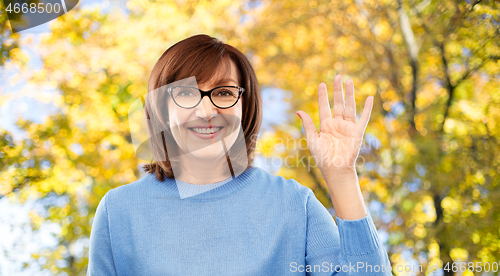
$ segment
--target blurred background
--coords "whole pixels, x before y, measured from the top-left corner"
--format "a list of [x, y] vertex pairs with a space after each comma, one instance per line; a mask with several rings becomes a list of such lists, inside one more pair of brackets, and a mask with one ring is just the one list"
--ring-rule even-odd
[[[157, 0], [103, 1], [83, 0], [70, 12], [50, 22], [19, 33], [12, 33], [2, 1], [0, 9], [0, 275], [85, 275], [92, 219], [99, 201], [109, 189], [133, 182], [144, 175], [131, 142], [127, 115], [130, 104], [140, 95], [146, 94], [149, 75], [160, 55], [173, 44], [192, 35], [203, 33], [216, 37], [245, 53], [254, 67], [262, 89], [264, 120], [258, 140], [255, 165], [275, 174], [294, 179], [313, 190], [320, 201], [336, 216], [319, 169], [300, 161], [310, 157], [300, 121], [294, 112], [301, 109], [310, 114], [319, 130], [317, 87], [321, 81], [327, 84], [332, 108], [333, 77], [338, 74], [354, 80], [358, 117], [368, 96], [374, 95], [374, 105], [358, 163], [359, 180], [365, 201], [388, 253], [395, 275], [499, 275], [500, 241], [500, 7], [500, 1], [452, 0], [239, 1], [221, 0], [205, 1]], [[429, 272], [429, 265], [438, 265], [434, 272]], [[408, 268], [397, 272], [396, 266]]]

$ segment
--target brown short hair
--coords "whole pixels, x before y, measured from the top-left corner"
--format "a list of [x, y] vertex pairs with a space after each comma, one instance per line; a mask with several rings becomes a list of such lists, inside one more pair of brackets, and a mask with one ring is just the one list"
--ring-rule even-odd
[[[245, 91], [242, 95], [242, 127], [245, 141], [248, 160], [248, 164], [247, 168], [252, 165], [256, 140], [262, 121], [262, 105], [260, 93], [260, 88], [254, 70], [246, 56], [237, 49], [217, 39], [203, 34], [192, 36], [175, 44], [165, 51], [156, 63], [150, 75], [148, 86], [148, 92], [173, 82], [193, 76], [195, 76], [197, 83], [205, 83], [214, 77], [215, 72], [221, 72], [221, 66], [225, 66], [226, 69], [230, 70], [230, 61], [234, 62], [239, 71], [239, 86], [243, 87]], [[172, 167], [169, 161], [167, 152], [165, 151], [166, 161], [158, 161], [149, 163], [143, 167], [145, 171], [152, 174], [156, 172], [156, 178], [161, 181], [164, 181], [164, 175], [169, 178], [174, 178]], [[168, 129], [164, 135], [174, 138]]]

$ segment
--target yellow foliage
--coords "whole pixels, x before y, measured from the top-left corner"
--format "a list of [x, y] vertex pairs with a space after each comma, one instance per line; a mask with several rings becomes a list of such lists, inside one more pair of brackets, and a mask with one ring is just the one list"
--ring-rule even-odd
[[[488, 3], [481, 3], [468, 15], [471, 28], [456, 24], [456, 32], [446, 35], [451, 15], [443, 10], [456, 7], [453, 1], [428, 4], [419, 17], [404, 4], [419, 50], [418, 56], [419, 74], [415, 83], [407, 45], [400, 24], [390, 23], [400, 18], [395, 1], [268, 1], [251, 10], [238, 1], [152, 1], [131, 0], [126, 3], [130, 15], [111, 12], [104, 17], [99, 10], [77, 10], [51, 22], [52, 33], [42, 40], [44, 69], [35, 74], [32, 81], [49, 83], [62, 90], [61, 96], [52, 100], [63, 111], [60, 119], [54, 118], [43, 124], [32, 124], [29, 135], [37, 145], [29, 153], [52, 164], [44, 173], [42, 180], [34, 180], [17, 195], [19, 199], [42, 197], [51, 192], [68, 195], [73, 203], [82, 196], [91, 211], [109, 189], [135, 180], [138, 170], [133, 148], [126, 138], [129, 133], [126, 117], [130, 101], [147, 92], [147, 83], [151, 68], [163, 51], [176, 42], [194, 34], [208, 33], [234, 45], [248, 55], [262, 87], [271, 86], [287, 90], [292, 94], [290, 101], [293, 111], [300, 108], [310, 114], [318, 128], [317, 88], [320, 82], [326, 82], [330, 93], [333, 77], [337, 74], [352, 77], [355, 82], [357, 110], [359, 116], [366, 96], [376, 96], [367, 130], [380, 141], [380, 148], [373, 148], [363, 157], [387, 171], [386, 175], [375, 170], [363, 172], [359, 179], [361, 190], [380, 200], [386, 207], [406, 203], [408, 211], [398, 210], [405, 223], [401, 225], [390, 224], [389, 234], [395, 229], [404, 231], [415, 222], [415, 229], [397, 245], [423, 249], [413, 236], [429, 243], [429, 260], [434, 264], [441, 257], [435, 237], [446, 243], [445, 237], [456, 231], [456, 219], [467, 219], [468, 227], [479, 219], [493, 218], [498, 210], [493, 199], [492, 179], [498, 179], [498, 150], [494, 143], [474, 144], [478, 137], [497, 137], [500, 119], [499, 64], [492, 61], [454, 87], [454, 97], [446, 118], [443, 111], [449, 94], [444, 82], [448, 76], [452, 85], [457, 84], [466, 70], [465, 57], [472, 68], [485, 60], [483, 54], [498, 53], [498, 42], [491, 39], [493, 29], [478, 11], [497, 16], [498, 12]], [[464, 245], [451, 251], [452, 258], [462, 258], [465, 252], [479, 252], [478, 256], [482, 261], [494, 259], [499, 239], [484, 234], [491, 226], [485, 226], [461, 240]], [[263, 133], [257, 144], [257, 151], [264, 156], [291, 156], [298, 151], [288, 143], [280, 150], [276, 147], [289, 136], [284, 126], [278, 126], [283, 130]], [[0, 194], [10, 193], [14, 185], [12, 179], [41, 176], [37, 168], [17, 169], [9, 165], [0, 172]], [[444, 227], [437, 232], [431, 225], [437, 217], [433, 196], [442, 194], [449, 187], [452, 192], [442, 200]], [[297, 178], [312, 188], [316, 185], [306, 171], [283, 167], [279, 173], [287, 178]], [[22, 165], [26, 158], [22, 155], [23, 145], [13, 150], [2, 144], [4, 155]], [[416, 191], [402, 196], [402, 184], [414, 181], [414, 176], [424, 184]], [[383, 114], [390, 113], [394, 103], [403, 103], [406, 111], [391, 121]], [[61, 239], [68, 242], [78, 238], [73, 225], [62, 228]], [[445, 72], [440, 48], [433, 43], [437, 42], [446, 43], [444, 57], [448, 59], [450, 68]], [[15, 60], [26, 62], [28, 57], [19, 49], [9, 52]], [[70, 146], [77, 142], [85, 149], [82, 155], [72, 154]], [[389, 255], [394, 264], [406, 264], [397, 251]], [[416, 110], [412, 110], [411, 93], [417, 83]], [[92, 28], [95, 22], [100, 26], [86, 39], [82, 39], [84, 32]], [[49, 258], [62, 258], [65, 248], [57, 248]], [[417, 163], [425, 168], [428, 174], [420, 176], [415, 170]], [[52, 263], [46, 266], [56, 275], [63, 271]], [[68, 216], [77, 208], [72, 206], [57, 215]], [[464, 211], [480, 200], [480, 210]], [[433, 32], [424, 31], [422, 26], [430, 22]], [[45, 220], [31, 213], [33, 220], [40, 224]], [[290, 128], [300, 132], [300, 124], [294, 122]], [[417, 132], [412, 132], [410, 120], [414, 119]], [[462, 54], [468, 48], [473, 55], [469, 58]], [[89, 230], [88, 220], [79, 226]], [[46, 142], [51, 145], [46, 149], [38, 145]], [[465, 2], [459, 5], [464, 11], [468, 7]], [[439, 131], [444, 121], [444, 133]], [[83, 119], [85, 127], [80, 128]]]
[[460, 205], [457, 199], [453, 198], [447, 196], [442, 200], [441, 205], [445, 210], [447, 213], [452, 214], [457, 214], [460, 209]]
[[452, 248], [450, 251], [450, 255], [453, 260], [456, 261], [464, 261], [468, 260], [469, 253], [465, 249], [461, 248]]
[[414, 235], [419, 238], [424, 238], [426, 236], [427, 232], [424, 227], [420, 224], [419, 224], [415, 227], [414, 231]]

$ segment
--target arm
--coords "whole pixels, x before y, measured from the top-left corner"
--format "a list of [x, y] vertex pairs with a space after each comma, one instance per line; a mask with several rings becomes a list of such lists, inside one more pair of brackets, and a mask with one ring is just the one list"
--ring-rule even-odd
[[353, 220], [344, 220], [337, 217], [337, 226], [331, 215], [315, 196], [311, 190], [307, 202], [307, 230], [305, 263], [306, 267], [311, 266], [307, 275], [392, 275], [392, 271], [386, 250], [379, 238], [375, 226], [369, 213], [364, 218]]
[[117, 275], [114, 263], [111, 245], [107, 207], [107, 200], [109, 192], [107, 193], [99, 203], [94, 218], [90, 236], [89, 257], [89, 261], [87, 273], [88, 276], [101, 275]]
[[[368, 123], [373, 105], [373, 95], [367, 98], [360, 119], [356, 123], [356, 107], [353, 80], [346, 81], [345, 101], [344, 96], [341, 76], [337, 75], [334, 79], [334, 102], [333, 117], [330, 109], [326, 84], [322, 83], [318, 88], [318, 97], [320, 124], [320, 130], [319, 135], [310, 116], [302, 110], [296, 113], [302, 120], [309, 150], [322, 174], [326, 182], [332, 202], [337, 213], [338, 229], [326, 210], [314, 197], [310, 197], [308, 205], [311, 211], [308, 217], [310, 228], [307, 232], [315, 239], [324, 239], [323, 250], [316, 249], [308, 255], [311, 263], [316, 263], [320, 257], [353, 266], [349, 262], [363, 262], [380, 266], [386, 263], [389, 264], [386, 252], [378, 238], [374, 224], [365, 206], [359, 185], [356, 170], [356, 162], [363, 138], [364, 132]], [[341, 233], [337, 241], [333, 240], [333, 231]], [[369, 275], [371, 271], [365, 272], [350, 275]], [[372, 272], [379, 276], [385, 272]], [[341, 247], [334, 250], [335, 246], [340, 243]], [[384, 275], [392, 275], [386, 271]]]
[[346, 220], [354, 220], [364, 218], [368, 213], [366, 208], [364, 202], [359, 184], [357, 173], [355, 169], [351, 169], [345, 170], [332, 171], [333, 175], [325, 175], [325, 180], [329, 189], [328, 189], [337, 217]]

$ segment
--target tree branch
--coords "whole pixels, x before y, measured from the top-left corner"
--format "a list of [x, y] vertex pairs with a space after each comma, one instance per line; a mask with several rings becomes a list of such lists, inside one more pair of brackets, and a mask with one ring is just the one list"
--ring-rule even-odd
[[22, 187], [25, 183], [26, 182], [21, 182], [19, 183], [15, 186], [13, 188], [10, 192], [6, 192], [8, 193], [2, 195], [1, 193], [0, 195], [0, 200], [5, 197], [12, 193], [14, 193], [16, 189], [18, 189]]
[[440, 132], [443, 132], [446, 119], [448, 115], [450, 106], [453, 99], [454, 93], [453, 94], [454, 90], [455, 87], [451, 84], [448, 65], [448, 62], [445, 56], [445, 48], [444, 43], [440, 43], [439, 47], [441, 50], [441, 58], [443, 63], [444, 69], [444, 76], [445, 88], [447, 91], [449, 96], [446, 104], [445, 109], [443, 121], [441, 127]]
[[419, 62], [418, 61], [419, 46], [417, 45], [414, 33], [412, 29], [410, 21], [407, 14], [404, 10], [402, 5], [401, 0], [398, 0], [398, 11], [400, 22], [401, 29], [405, 43], [407, 46], [408, 52], [410, 57], [410, 61], [412, 69], [413, 79], [410, 102], [411, 104], [411, 110], [409, 110], [410, 122], [412, 130], [416, 130], [415, 121], [416, 109], [415, 105], [416, 101], [416, 95], [418, 87]]

